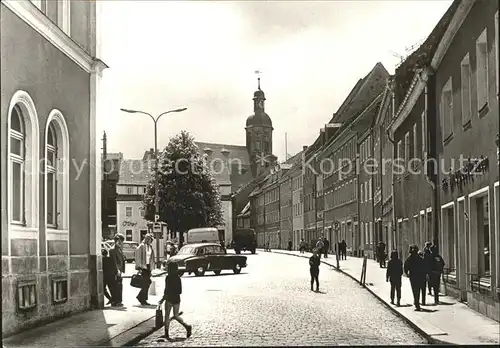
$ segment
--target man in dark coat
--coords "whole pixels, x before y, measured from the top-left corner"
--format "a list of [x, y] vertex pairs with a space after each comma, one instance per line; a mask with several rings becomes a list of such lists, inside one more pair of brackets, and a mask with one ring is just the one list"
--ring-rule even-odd
[[377, 247], [377, 257], [379, 262], [380, 268], [384, 268], [386, 264], [386, 246], [384, 242], [382, 241], [380, 241]]
[[122, 291], [123, 293], [122, 276], [125, 271], [125, 266], [126, 258], [123, 252], [123, 246], [124, 238], [123, 234], [119, 233], [115, 235], [114, 240], [115, 243], [113, 248], [109, 250], [110, 266], [110, 274], [112, 281], [111, 291], [112, 301], [112, 306], [117, 307], [123, 306], [122, 301]]
[[414, 300], [415, 309], [420, 312], [421, 309], [419, 300], [420, 296], [421, 290], [425, 283], [426, 273], [425, 261], [418, 254], [418, 246], [412, 245], [410, 248], [410, 253], [409, 257], [405, 260], [404, 267], [404, 271], [409, 278], [413, 294]]
[[424, 248], [424, 260], [426, 264], [427, 275], [426, 284], [427, 282], [428, 294], [432, 296], [432, 291], [431, 293], [432, 288], [431, 283], [429, 280], [429, 275], [432, 265], [432, 258], [431, 251], [432, 243], [430, 242], [426, 242], [426, 244]]
[[329, 240], [325, 237], [323, 242], [324, 246], [324, 251], [323, 249], [324, 257], [326, 258], [328, 257], [328, 253], [330, 245], [330, 244]]
[[439, 303], [439, 292], [441, 276], [443, 272], [445, 264], [444, 260], [439, 254], [437, 246], [433, 245], [431, 248], [431, 252], [432, 258], [430, 262], [429, 277], [429, 284], [432, 288], [434, 292], [434, 301], [437, 306]]

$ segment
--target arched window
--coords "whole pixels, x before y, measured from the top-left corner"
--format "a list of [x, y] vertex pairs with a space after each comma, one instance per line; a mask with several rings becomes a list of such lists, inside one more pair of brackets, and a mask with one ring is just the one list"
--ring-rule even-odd
[[38, 180], [39, 176], [39, 133], [38, 118], [33, 99], [24, 91], [17, 91], [12, 97], [9, 105], [7, 121], [8, 137], [7, 152], [8, 156], [7, 171], [7, 185], [8, 189], [7, 210], [9, 221], [8, 235], [10, 239], [34, 239], [38, 238], [37, 234], [39, 210]]
[[10, 186], [11, 192], [11, 221], [15, 223], [26, 224], [25, 205], [25, 164], [26, 156], [25, 144], [26, 132], [21, 109], [19, 105], [15, 105], [11, 112], [10, 119], [10, 146], [11, 180]]
[[[48, 117], [45, 135], [46, 136], [45, 153], [45, 199], [46, 225], [48, 229], [56, 229], [62, 231], [68, 232], [69, 224], [69, 164], [70, 160], [69, 153], [69, 135], [67, 126], [64, 118], [60, 111], [56, 110], [52, 110]], [[57, 238], [53, 236], [48, 235], [49, 238]], [[57, 236], [63, 237], [58, 234]]]
[[57, 228], [58, 223], [57, 219], [58, 217], [57, 181], [57, 168], [58, 164], [57, 153], [57, 139], [54, 127], [54, 122], [51, 122], [48, 128], [47, 141], [46, 148], [47, 146], [46, 155], [47, 153], [46, 162], [46, 200], [47, 198], [46, 207], [47, 225], [53, 227]]

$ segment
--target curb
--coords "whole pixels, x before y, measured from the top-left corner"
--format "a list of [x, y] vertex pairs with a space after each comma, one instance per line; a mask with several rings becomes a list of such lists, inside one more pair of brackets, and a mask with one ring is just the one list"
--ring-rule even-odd
[[149, 336], [158, 330], [155, 327], [155, 316], [152, 316], [133, 327], [121, 333], [107, 341], [100, 346], [115, 347], [128, 347], [133, 346], [143, 339]]
[[[435, 338], [421, 328], [408, 318], [398, 311], [373, 291], [373, 290], [366, 286], [362, 287], [367, 290], [378, 300], [386, 307], [388, 308], [399, 317], [402, 319], [427, 340], [429, 344], [438, 345], [454, 345], [450, 343], [442, 340], [440, 340]], [[333, 268], [337, 271], [347, 276], [359, 284], [359, 280], [350, 274], [340, 269], [328, 262], [321, 260], [321, 263], [325, 264]], [[270, 251], [277, 254], [293, 256], [304, 258], [308, 258], [308, 256], [297, 255], [284, 252], [276, 251]]]

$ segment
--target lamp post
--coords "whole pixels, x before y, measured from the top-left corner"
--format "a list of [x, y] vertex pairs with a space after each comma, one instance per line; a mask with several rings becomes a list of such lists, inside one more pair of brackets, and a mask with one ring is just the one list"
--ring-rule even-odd
[[[182, 108], [170, 110], [159, 114], [156, 118], [150, 114], [146, 112], [136, 110], [126, 109], [121, 108], [121, 111], [129, 113], [138, 113], [147, 115], [153, 120], [154, 126], [154, 134], [155, 168], [155, 221], [157, 216], [159, 216], [159, 199], [158, 184], [159, 186], [158, 177], [158, 171], [159, 167], [158, 162], [157, 136], [157, 124], [160, 118], [164, 115], [169, 113], [180, 112], [187, 110], [187, 108]], [[159, 238], [156, 238], [156, 243], [157, 267], [160, 268], [160, 258], [159, 254], [160, 246]]]

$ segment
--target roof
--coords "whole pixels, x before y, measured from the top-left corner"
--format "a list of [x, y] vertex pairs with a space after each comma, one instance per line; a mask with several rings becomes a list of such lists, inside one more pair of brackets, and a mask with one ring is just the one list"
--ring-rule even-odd
[[[200, 154], [207, 154], [207, 161], [214, 174], [216, 181], [220, 184], [233, 184], [233, 180], [235, 185], [231, 186], [241, 185], [239, 178], [241, 176], [245, 179], [250, 171], [250, 160], [246, 146], [214, 143], [202, 142], [195, 142], [195, 143], [199, 150]], [[224, 166], [221, 165], [225, 162]]]
[[147, 185], [152, 178], [152, 169], [153, 165], [149, 161], [125, 159], [121, 161], [120, 166], [119, 178], [118, 185]]
[[402, 104], [406, 95], [411, 92], [410, 89], [415, 76], [415, 72], [419, 69], [429, 65], [436, 50], [461, 1], [462, 0], [455, 0], [448, 9], [427, 38], [411, 55], [407, 57], [403, 63], [395, 70], [395, 84], [396, 88], [395, 93], [395, 97], [396, 109]]
[[380, 94], [385, 88], [387, 79], [390, 75], [382, 64], [379, 61], [364, 78], [358, 82], [331, 120], [330, 123], [339, 122], [345, 122], [351, 119], [357, 115], [367, 106], [372, 102], [374, 98]]
[[265, 126], [272, 127], [272, 123], [271, 119], [268, 114], [263, 111], [261, 111], [249, 116], [246, 121], [246, 127], [257, 126]]

